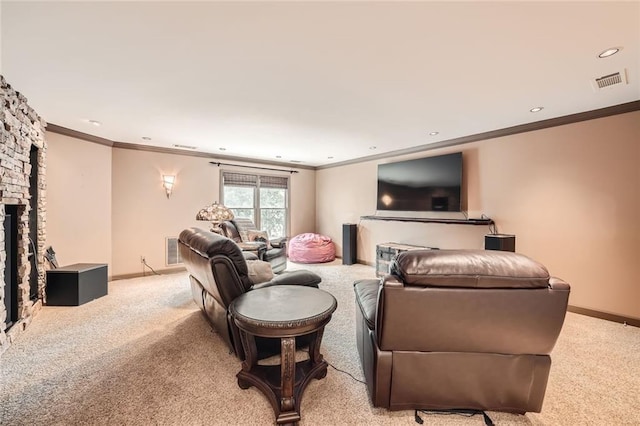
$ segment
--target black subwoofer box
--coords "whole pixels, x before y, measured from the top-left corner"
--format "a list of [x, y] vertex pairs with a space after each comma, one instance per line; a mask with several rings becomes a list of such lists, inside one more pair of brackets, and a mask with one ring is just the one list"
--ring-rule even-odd
[[342, 263], [345, 265], [351, 265], [357, 263], [357, 224], [343, 224], [343, 248]]
[[493, 250], [508, 251], [515, 252], [515, 235], [505, 234], [490, 234], [485, 236], [485, 250]]
[[54, 306], [78, 306], [108, 294], [108, 264], [96, 264], [82, 263], [51, 269], [46, 271], [46, 299], [47, 305]]

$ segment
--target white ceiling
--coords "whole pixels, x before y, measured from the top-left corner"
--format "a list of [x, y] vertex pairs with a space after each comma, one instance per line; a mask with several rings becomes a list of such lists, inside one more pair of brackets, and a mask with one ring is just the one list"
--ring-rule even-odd
[[[118, 142], [171, 148], [175, 144], [196, 146], [200, 152], [284, 163], [296, 160], [307, 166], [321, 166], [640, 100], [640, 2], [274, 2], [1, 2], [1, 71], [9, 83], [28, 98], [31, 106], [49, 123]], [[630, 83], [595, 92], [589, 83], [593, 78], [625, 70]], [[597, 54], [613, 45], [623, 49], [608, 59], [597, 59]], [[545, 107], [540, 113], [528, 112], [535, 106]], [[87, 120], [100, 120], [101, 127], [92, 126]]]

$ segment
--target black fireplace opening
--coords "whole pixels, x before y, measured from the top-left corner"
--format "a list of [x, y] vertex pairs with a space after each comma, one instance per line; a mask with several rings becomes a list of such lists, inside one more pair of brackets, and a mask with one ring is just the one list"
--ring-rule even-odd
[[6, 256], [4, 272], [4, 302], [7, 315], [5, 321], [5, 329], [9, 329], [18, 319], [18, 287], [17, 283], [18, 279], [18, 206], [14, 205], [5, 205], [5, 216], [3, 225], [5, 238], [4, 242]]

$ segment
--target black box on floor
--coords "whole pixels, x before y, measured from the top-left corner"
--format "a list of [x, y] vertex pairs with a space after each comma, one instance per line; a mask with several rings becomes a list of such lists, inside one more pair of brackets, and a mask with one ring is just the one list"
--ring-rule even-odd
[[56, 306], [77, 306], [106, 295], [108, 291], [107, 276], [107, 264], [93, 264], [84, 263], [80, 264], [75, 264], [46, 271], [46, 301], [47, 305]]
[[485, 250], [493, 250], [508, 251], [515, 252], [515, 235], [505, 234], [490, 234], [485, 236]]
[[345, 265], [351, 265], [357, 263], [357, 224], [343, 224], [343, 248], [342, 263]]

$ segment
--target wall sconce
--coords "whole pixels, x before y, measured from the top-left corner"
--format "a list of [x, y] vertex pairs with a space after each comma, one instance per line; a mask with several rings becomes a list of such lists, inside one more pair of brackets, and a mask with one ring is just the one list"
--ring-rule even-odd
[[163, 175], [162, 178], [163, 182], [163, 186], [165, 189], [167, 198], [170, 198], [175, 181], [175, 175]]

